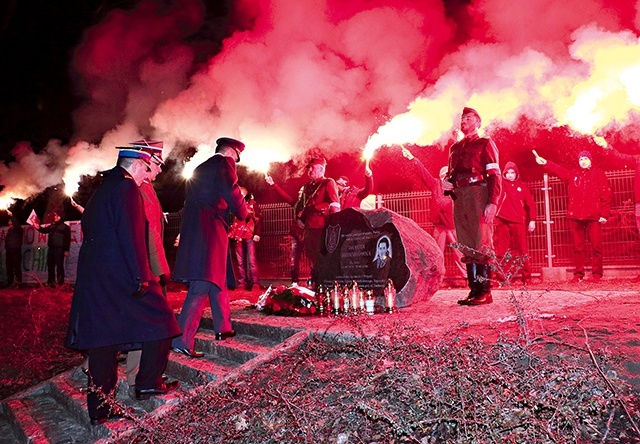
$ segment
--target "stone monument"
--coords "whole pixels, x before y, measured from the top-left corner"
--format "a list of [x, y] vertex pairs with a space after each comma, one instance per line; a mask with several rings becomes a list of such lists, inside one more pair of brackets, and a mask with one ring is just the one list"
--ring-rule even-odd
[[331, 286], [337, 281], [340, 285], [349, 284], [355, 280], [361, 289], [373, 289], [377, 305], [383, 305], [383, 288], [388, 278], [392, 280], [397, 293], [397, 307], [406, 307], [412, 303], [429, 300], [439, 288], [445, 273], [444, 258], [434, 239], [412, 220], [387, 209], [366, 210], [350, 208], [331, 215], [325, 228], [320, 256], [317, 266], [318, 274], [318, 283], [326, 287]]

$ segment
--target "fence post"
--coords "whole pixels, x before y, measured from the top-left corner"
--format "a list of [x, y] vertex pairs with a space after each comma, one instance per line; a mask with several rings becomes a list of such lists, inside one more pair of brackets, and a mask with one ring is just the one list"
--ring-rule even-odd
[[547, 267], [553, 267], [553, 258], [551, 236], [551, 225], [553, 222], [550, 214], [549, 177], [548, 173], [544, 173], [543, 178], [544, 203], [545, 209], [545, 218], [544, 222], [546, 231], [547, 263]]
[[543, 267], [541, 276], [543, 281], [566, 281], [566, 268], [561, 268], [553, 267], [553, 258], [554, 256], [552, 248], [551, 225], [555, 222], [551, 220], [551, 215], [550, 194], [549, 177], [548, 173], [544, 173], [543, 178], [543, 184], [545, 212], [545, 218], [544, 222], [546, 229], [547, 263], [547, 267]]

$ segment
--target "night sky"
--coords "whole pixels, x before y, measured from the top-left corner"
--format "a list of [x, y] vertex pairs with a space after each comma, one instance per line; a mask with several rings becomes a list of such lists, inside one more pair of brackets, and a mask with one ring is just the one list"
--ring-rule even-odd
[[[0, 198], [49, 201], [52, 188], [81, 175], [91, 177], [113, 164], [113, 147], [139, 137], [161, 137], [170, 147], [168, 168], [156, 185], [166, 211], [180, 209], [184, 180], [179, 173], [198, 148], [206, 159], [207, 149], [219, 136], [241, 137], [247, 143], [248, 151], [239, 169], [240, 181], [263, 201], [278, 200], [265, 184], [259, 166], [271, 164], [270, 174], [292, 194], [306, 180], [299, 167], [312, 152], [329, 157], [328, 176], [349, 175], [356, 185], [364, 185], [362, 151], [371, 138], [394, 126], [395, 117], [408, 112], [426, 124], [419, 137], [407, 137], [411, 130], [392, 132], [371, 160], [378, 193], [425, 189], [399, 154], [399, 144], [406, 144], [434, 175], [444, 163], [461, 106], [476, 106], [501, 153], [501, 163], [516, 161], [525, 180], [538, 179], [542, 173], [533, 160], [531, 148], [554, 161], [571, 164], [581, 149], [593, 150], [596, 164], [607, 170], [627, 167], [610, 159], [591, 139], [592, 134], [602, 135], [623, 152], [638, 153], [640, 93], [632, 90], [640, 74], [639, 3], [626, 0], [517, 0], [506, 2], [502, 0], [225, 0], [201, 2], [197, 0], [68, 0], [63, 2], [6, 0], [0, 4], [0, 65], [3, 69], [0, 101]], [[81, 201], [91, 196], [90, 181], [84, 178], [76, 198]], [[592, 110], [585, 96], [595, 89], [605, 91]]]
[[[72, 65], [75, 48], [81, 43], [85, 31], [99, 24], [114, 10], [133, 10], [141, 0], [66, 0], [62, 2], [43, 0], [6, 0], [0, 3], [0, 64], [3, 68], [0, 97], [0, 157], [6, 161], [18, 141], [29, 141], [36, 150], [46, 145], [50, 139], [60, 139], [66, 144], [73, 138], [74, 132], [73, 112], [85, 102], [86, 94]], [[188, 38], [202, 43], [198, 45], [200, 52], [199, 57], [206, 58], [219, 49], [220, 41], [225, 32], [220, 26], [225, 23], [224, 18], [229, 13], [228, 0], [208, 1], [203, 25]], [[169, 4], [175, 2], [159, 2]]]
[[0, 110], [0, 142], [3, 158], [7, 155], [18, 141], [30, 141], [35, 145], [44, 146], [50, 138], [70, 139], [72, 130], [71, 113], [78, 103], [78, 98], [74, 93], [70, 76], [69, 63], [72, 49], [80, 40], [83, 30], [100, 20], [100, 2], [90, 0], [65, 2], [65, 7], [60, 7], [60, 3], [41, 0], [27, 2], [8, 0], [1, 5], [2, 25], [0, 32], [0, 65], [4, 68], [0, 88], [2, 106]]

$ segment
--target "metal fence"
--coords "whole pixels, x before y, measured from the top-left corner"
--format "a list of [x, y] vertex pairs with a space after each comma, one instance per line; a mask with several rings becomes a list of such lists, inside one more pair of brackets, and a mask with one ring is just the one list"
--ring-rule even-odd
[[[543, 267], [554, 266], [571, 268], [573, 264], [573, 241], [566, 216], [567, 198], [567, 187], [559, 178], [545, 175], [545, 179], [539, 181], [527, 182], [537, 207], [538, 216], [535, 232], [527, 234], [532, 273], [539, 273]], [[635, 222], [633, 182], [633, 171], [624, 170], [606, 172], [613, 192], [612, 213], [603, 229], [604, 266], [610, 268], [635, 270], [640, 266], [640, 237]], [[292, 207], [283, 203], [261, 205], [264, 224], [262, 237], [256, 248], [262, 277], [287, 279], [290, 272], [291, 239], [288, 234], [293, 215]], [[433, 225], [430, 220], [429, 209], [430, 191], [377, 195], [377, 207], [384, 207], [413, 220], [429, 234], [433, 234]], [[170, 213], [165, 234], [168, 260], [172, 263], [176, 252], [173, 243], [179, 229], [179, 215]], [[457, 276], [453, 252], [448, 247], [445, 252], [445, 265], [448, 276]], [[309, 264], [304, 257], [300, 276], [308, 276]], [[587, 258], [587, 268], [591, 253], [588, 245]], [[548, 206], [545, 201], [545, 191], [548, 191]]]

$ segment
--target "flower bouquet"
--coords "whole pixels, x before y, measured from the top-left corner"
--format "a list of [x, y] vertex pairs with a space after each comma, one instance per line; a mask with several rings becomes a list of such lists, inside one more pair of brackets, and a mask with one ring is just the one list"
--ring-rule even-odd
[[256, 308], [269, 314], [274, 314], [284, 316], [311, 315], [315, 314], [317, 310], [315, 299], [315, 292], [304, 287], [301, 287], [296, 284], [287, 287], [283, 285], [274, 288], [271, 286], [259, 297]]

